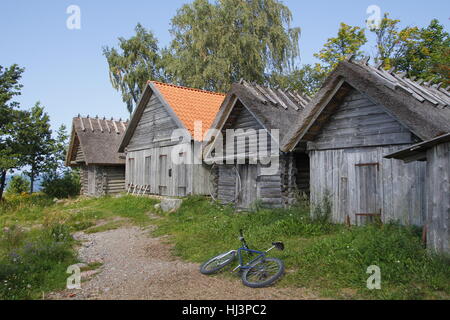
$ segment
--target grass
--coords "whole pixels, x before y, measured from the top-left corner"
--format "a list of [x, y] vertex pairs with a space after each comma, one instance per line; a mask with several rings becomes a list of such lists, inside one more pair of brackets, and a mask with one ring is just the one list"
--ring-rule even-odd
[[[184, 259], [200, 263], [220, 253], [239, 247], [238, 234], [239, 229], [244, 229], [246, 238], [251, 247], [257, 249], [267, 249], [273, 241], [285, 241], [286, 251], [270, 253], [280, 258], [285, 262], [287, 273], [278, 285], [304, 287], [313, 289], [324, 297], [362, 299], [450, 299], [450, 267], [448, 258], [430, 256], [422, 246], [418, 230], [393, 224], [387, 225], [369, 225], [365, 227], [348, 227], [330, 224], [323, 220], [315, 221], [310, 218], [306, 207], [287, 210], [259, 210], [253, 213], [234, 213], [232, 207], [223, 207], [201, 197], [193, 197], [186, 200], [177, 213], [164, 216], [155, 222], [158, 226], [156, 235], [171, 234], [175, 253]], [[369, 276], [366, 272], [370, 265], [377, 265], [381, 268], [382, 290], [368, 290], [366, 284]]]
[[36, 299], [41, 297], [42, 292], [47, 292], [56, 289], [63, 289], [68, 275], [66, 273], [67, 267], [77, 262], [75, 254], [72, 248], [74, 242], [67, 228], [59, 226], [52, 226], [27, 232], [17, 227], [12, 227], [4, 231], [0, 240], [0, 299], [22, 299]]
[[[39, 194], [31, 196], [9, 197], [0, 206], [0, 227], [3, 231], [0, 238], [0, 299], [38, 299], [44, 293], [65, 288], [67, 267], [78, 262], [74, 250], [75, 243], [70, 233], [82, 230], [86, 232], [100, 232], [131, 224], [144, 227], [150, 224], [157, 224], [156, 235], [169, 235], [174, 245], [174, 253], [186, 260], [200, 263], [218, 254], [240, 246], [238, 235], [239, 229], [244, 229], [246, 238], [252, 248], [265, 250], [275, 241], [283, 241], [286, 246], [286, 251], [270, 253], [286, 262], [287, 273], [277, 285], [310, 288], [323, 297], [347, 299], [450, 299], [450, 267], [448, 258], [430, 256], [422, 246], [419, 230], [395, 225], [373, 225], [349, 228], [328, 223], [326, 219], [312, 220], [309, 216], [307, 207], [284, 210], [269, 210], [258, 207], [255, 213], [235, 213], [232, 207], [222, 206], [202, 197], [188, 197], [178, 212], [170, 214], [160, 214], [161, 219], [152, 219], [150, 213], [155, 212], [154, 206], [158, 200], [125, 196], [119, 198], [77, 199], [57, 204], [44, 196]], [[366, 288], [367, 268], [375, 264], [381, 268], [382, 289], [370, 291]], [[84, 271], [97, 269], [102, 265], [88, 265]]]
[[[151, 199], [125, 196], [118, 198], [107, 197], [96, 199], [77, 199], [69, 200], [65, 203], [55, 204], [52, 199], [40, 194], [18, 196], [7, 196], [4, 202], [0, 203], [0, 229], [3, 230], [0, 236], [0, 300], [9, 299], [40, 299], [42, 295], [51, 291], [64, 289], [69, 274], [66, 273], [68, 267], [79, 262], [74, 249], [75, 243], [71, 234], [77, 231], [86, 230], [90, 233], [106, 231], [121, 227], [124, 223], [145, 226], [149, 224], [151, 220], [148, 213], [154, 211], [153, 207], [158, 201]], [[98, 269], [101, 265], [93, 263], [87, 266], [84, 271]], [[103, 224], [95, 227], [100, 220]]]

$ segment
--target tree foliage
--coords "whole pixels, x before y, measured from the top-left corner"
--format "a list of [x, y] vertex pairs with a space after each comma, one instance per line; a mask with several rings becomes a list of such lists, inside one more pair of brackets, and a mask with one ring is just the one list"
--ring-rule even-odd
[[328, 72], [335, 68], [339, 62], [345, 59], [347, 55], [353, 54], [360, 57], [362, 54], [361, 48], [367, 41], [364, 29], [356, 26], [352, 27], [344, 23], [341, 23], [337, 36], [328, 39], [324, 46], [324, 48], [314, 55], [317, 58], [323, 63], [323, 67], [327, 73]]
[[148, 80], [163, 80], [163, 74], [161, 68], [161, 58], [157, 40], [151, 31], [146, 30], [140, 23], [135, 28], [135, 35], [129, 39], [119, 37], [119, 49], [106, 47], [102, 49], [109, 65], [109, 72], [110, 78], [113, 88], [121, 92], [123, 100], [126, 104], [128, 110], [131, 114], [141, 95], [145, 85]]
[[8, 68], [0, 67], [0, 200], [2, 200], [3, 192], [5, 185], [7, 171], [12, 169], [20, 165], [18, 158], [18, 145], [16, 140], [17, 130], [16, 124], [22, 113], [17, 109], [19, 104], [11, 99], [21, 94], [22, 85], [19, 82], [25, 69], [18, 67], [17, 65], [13, 65]]
[[414, 37], [412, 37], [406, 42], [402, 51], [403, 54], [398, 56], [394, 61], [393, 65], [397, 70], [406, 72], [411, 77], [413, 76], [422, 78], [428, 81], [443, 82], [445, 86], [450, 85], [450, 76], [449, 72], [450, 60], [450, 38], [449, 33], [445, 31], [443, 25], [441, 25], [437, 19], [431, 21], [430, 25], [415, 32]]
[[55, 141], [52, 137], [52, 131], [50, 125], [50, 119], [47, 113], [45, 113], [44, 109], [38, 101], [30, 111], [25, 111], [23, 116], [19, 122], [18, 135], [17, 141], [20, 145], [20, 158], [23, 165], [28, 167], [28, 170], [24, 172], [30, 179], [30, 193], [32, 193], [36, 176], [52, 167], [53, 162], [52, 160], [54, 156], [53, 153], [55, 149]]
[[206, 0], [196, 0], [181, 7], [172, 21], [171, 33], [173, 40], [168, 48], [159, 49], [154, 35], [139, 24], [136, 28], [136, 35], [129, 39], [119, 38], [119, 49], [105, 47], [103, 51], [109, 64], [110, 76], [113, 87], [121, 92], [128, 109], [131, 113], [138, 100], [147, 81], [152, 80], [169, 81], [180, 85], [209, 90], [226, 92], [232, 83], [244, 78], [250, 81], [263, 82], [267, 80], [266, 73], [277, 72], [281, 73], [292, 68], [299, 55], [298, 41], [300, 29], [291, 27], [292, 15], [288, 8], [277, 0], [220, 0], [213, 2]]
[[327, 74], [323, 68], [320, 64], [316, 63], [315, 65], [307, 64], [296, 70], [288, 74], [274, 74], [271, 76], [270, 83], [271, 85], [285, 89], [297, 91], [297, 92], [311, 96], [315, 94], [322, 84], [325, 79]]
[[11, 194], [20, 194], [24, 193], [28, 191], [30, 187], [30, 183], [27, 179], [22, 176], [18, 175], [14, 175], [11, 179], [8, 185], [7, 192]]
[[262, 82], [266, 81], [266, 73], [281, 72], [292, 69], [295, 60], [299, 55], [298, 41], [301, 29], [291, 27], [292, 15], [288, 7], [276, 0], [222, 0], [212, 3], [207, 0], [196, 0], [192, 3], [184, 5], [173, 19], [171, 32], [173, 40], [169, 49], [166, 53], [167, 69], [175, 81], [181, 84], [199, 88], [226, 92], [230, 87], [232, 83], [244, 78], [250, 81]]
[[42, 183], [42, 191], [47, 195], [51, 197], [60, 199], [78, 196], [80, 194], [81, 186], [79, 172], [71, 170], [67, 170], [62, 173], [49, 173], [44, 175]]

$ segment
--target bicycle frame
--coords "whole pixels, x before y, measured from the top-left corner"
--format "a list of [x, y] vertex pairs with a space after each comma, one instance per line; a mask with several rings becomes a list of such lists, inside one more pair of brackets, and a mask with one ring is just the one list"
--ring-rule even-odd
[[[243, 246], [237, 250], [234, 250], [222, 256], [225, 256], [232, 252], [233, 252], [237, 253], [239, 260], [239, 264], [233, 271], [233, 272], [239, 269], [243, 270], [246, 269], [250, 269], [252, 264], [257, 261], [266, 257], [268, 252], [269, 252], [275, 248], [275, 246], [272, 247], [265, 252], [254, 250], [249, 249], [247, 246]], [[242, 252], [247, 252], [251, 254], [257, 254], [258, 256], [249, 262], [245, 265], [243, 259]]]

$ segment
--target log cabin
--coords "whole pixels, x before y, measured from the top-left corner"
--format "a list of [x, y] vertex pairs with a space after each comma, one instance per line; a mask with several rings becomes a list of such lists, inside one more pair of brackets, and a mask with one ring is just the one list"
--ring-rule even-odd
[[450, 253], [450, 133], [407, 148], [386, 156], [387, 159], [397, 159], [402, 160], [406, 163], [417, 161], [426, 161], [426, 166], [425, 191], [426, 217], [425, 226], [427, 247], [432, 251], [438, 253]]
[[[139, 193], [141, 189], [143, 194], [147, 194], [176, 197], [181, 197], [189, 195], [209, 195], [209, 167], [202, 162], [201, 155], [201, 148], [204, 132], [208, 130], [216, 115], [225, 97], [224, 94], [189, 88], [153, 81], [149, 81], [133, 114], [129, 126], [117, 151], [126, 153], [126, 183], [128, 188], [139, 186]], [[196, 131], [196, 123], [200, 125]]]
[[100, 197], [100, 196], [116, 194], [125, 191], [125, 155], [118, 152], [118, 148], [123, 137], [127, 126], [127, 122], [104, 119], [79, 116], [73, 119], [70, 143], [66, 159], [66, 165], [70, 167], [80, 169], [81, 187], [81, 195]]
[[280, 153], [280, 141], [288, 130], [303, 111], [310, 98], [293, 91], [286, 91], [249, 83], [243, 80], [239, 83], [235, 83], [227, 95], [211, 128], [217, 131], [205, 138], [204, 151], [204, 158], [205, 162], [214, 164], [213, 197], [223, 203], [232, 203], [238, 210], [247, 210], [259, 205], [272, 208], [281, 208], [291, 205], [296, 199], [296, 194], [302, 192], [309, 193], [309, 160], [303, 149], [299, 151], [295, 163], [293, 154]]
[[331, 220], [337, 223], [360, 224], [379, 218], [384, 222], [397, 221], [403, 224], [422, 226], [426, 219], [425, 183], [426, 165], [422, 162], [404, 163], [398, 160], [383, 158], [386, 155], [450, 131], [450, 103], [449, 92], [439, 86], [408, 78], [403, 74], [386, 71], [379, 66], [370, 66], [367, 58], [356, 62], [352, 56], [344, 61], [331, 73], [318, 93], [307, 107], [283, 142], [282, 151], [291, 152], [302, 142], [307, 142], [307, 149], [310, 159], [311, 206], [313, 211], [327, 201], [331, 204]]

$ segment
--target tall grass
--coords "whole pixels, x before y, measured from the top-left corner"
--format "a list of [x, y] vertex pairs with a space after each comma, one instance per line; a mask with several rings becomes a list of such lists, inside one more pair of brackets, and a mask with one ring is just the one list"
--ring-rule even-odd
[[66, 273], [67, 267], [77, 262], [75, 254], [72, 248], [73, 240], [67, 228], [58, 225], [47, 228], [25, 232], [18, 227], [12, 227], [4, 230], [0, 239], [0, 299], [16, 300], [31, 299], [35, 299], [40, 297], [42, 293], [57, 289], [63, 289], [68, 276]]
[[[304, 207], [287, 210], [270, 210], [264, 209], [251, 213], [235, 213], [231, 207], [223, 207], [202, 197], [193, 197], [186, 200], [177, 213], [165, 216], [157, 222], [156, 235], [171, 234], [175, 253], [185, 259], [200, 263], [220, 253], [239, 248], [238, 231], [242, 228], [251, 247], [259, 250], [268, 248], [272, 241], [285, 241], [286, 251], [272, 253], [285, 261], [288, 272], [279, 285], [315, 288], [323, 295], [338, 298], [406, 299], [450, 298], [450, 265], [445, 257], [433, 257], [423, 248], [418, 230], [397, 225], [372, 225], [348, 228], [340, 225], [332, 225], [325, 219], [311, 219], [308, 208]], [[366, 273], [368, 266], [376, 265], [380, 267], [382, 279], [382, 290], [367, 290], [367, 280], [370, 275]]]

